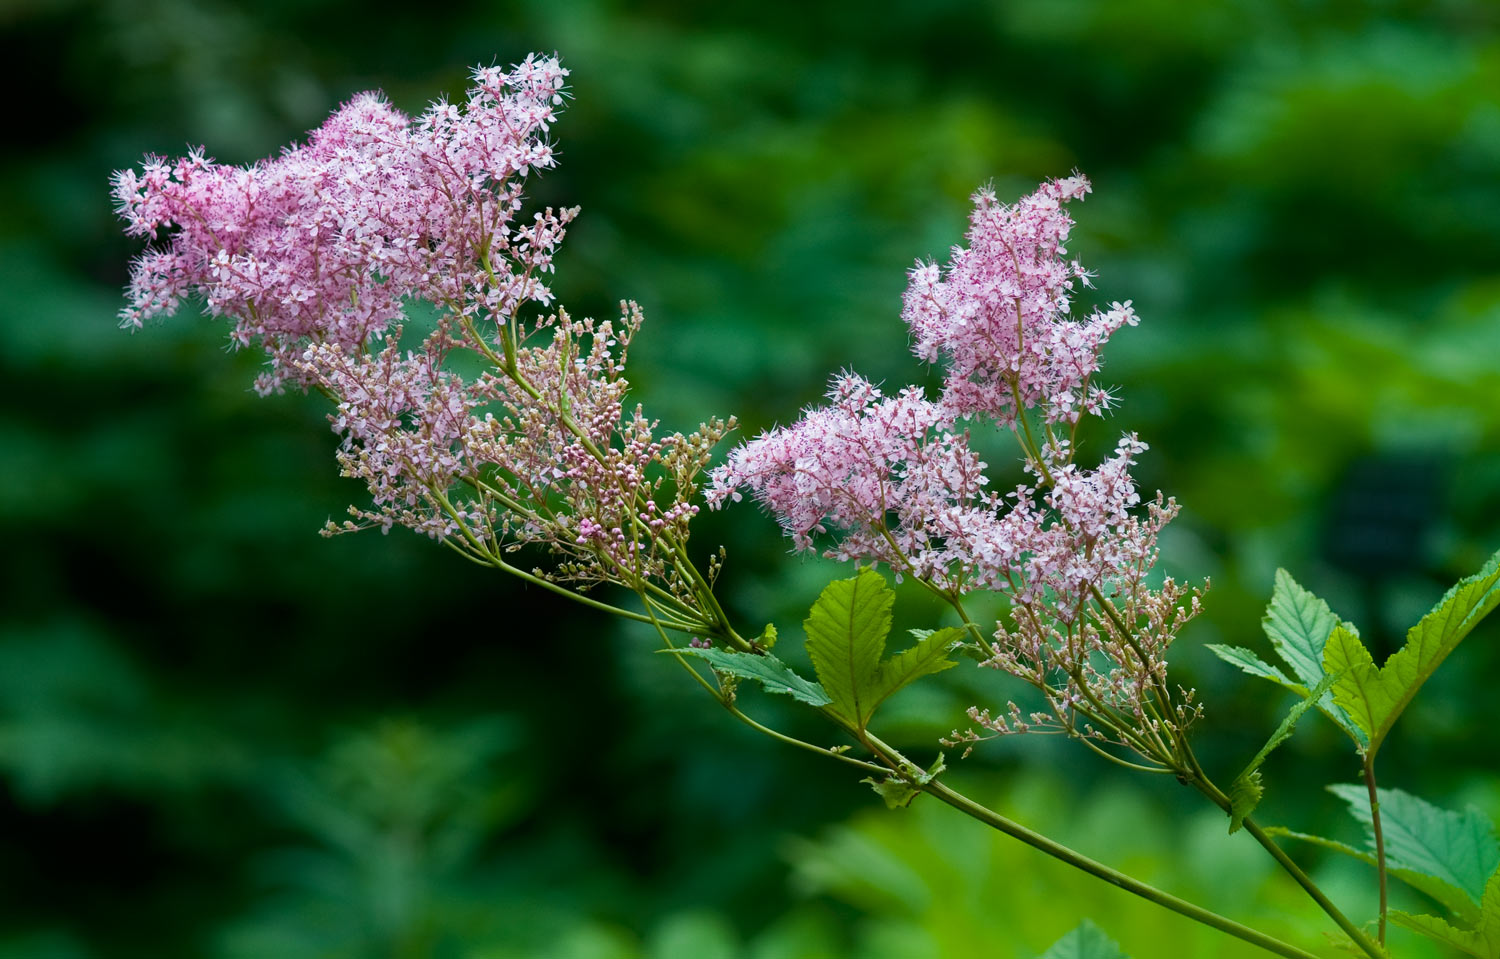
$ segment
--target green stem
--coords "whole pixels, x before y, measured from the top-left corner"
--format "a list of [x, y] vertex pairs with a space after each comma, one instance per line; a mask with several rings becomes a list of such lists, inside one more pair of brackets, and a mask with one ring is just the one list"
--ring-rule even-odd
[[[1334, 904], [1313, 881], [1267, 833], [1248, 815], [1243, 821], [1243, 827], [1265, 849], [1314, 901], [1353, 941], [1371, 959], [1388, 959], [1388, 955], [1382, 946], [1375, 943]], [[1200, 774], [1191, 780], [1191, 784], [1227, 813], [1232, 808], [1229, 798], [1205, 776]]]
[[[750, 727], [779, 741], [826, 757], [833, 758], [868, 772], [883, 774], [887, 771], [882, 767], [847, 755], [843, 749], [821, 747], [782, 733], [753, 719], [738, 708], [731, 697], [719, 689], [715, 689], [682, 655], [674, 653], [673, 658], [679, 662], [702, 687], [734, 717]], [[677, 650], [661, 624], [653, 619], [653, 625], [667, 650]]]
[[1283, 868], [1354, 942], [1370, 959], [1387, 959], [1387, 954], [1383, 948], [1370, 940], [1368, 936], [1335, 906], [1307, 875], [1275, 842], [1257, 823], [1247, 817], [1244, 821], [1244, 827], [1277, 861]]
[[1378, 878], [1379, 898], [1378, 940], [1380, 946], [1385, 946], [1388, 906], [1388, 874], [1374, 765], [1374, 752], [1366, 752], [1363, 757], [1363, 770], [1370, 803]]
[[1059, 860], [1141, 898], [1277, 955], [1294, 959], [1316, 959], [1313, 954], [1163, 891], [1099, 862], [1003, 816], [936, 780], [916, 787], [968, 816]]
[[[1112, 868], [1028, 828], [978, 803], [935, 779], [923, 782], [908, 779], [911, 785], [980, 822], [1093, 876], [1155, 904], [1288, 959], [1316, 959], [1313, 954], [1163, 891]], [[907, 758], [865, 729], [858, 737], [895, 770], [916, 768]]]

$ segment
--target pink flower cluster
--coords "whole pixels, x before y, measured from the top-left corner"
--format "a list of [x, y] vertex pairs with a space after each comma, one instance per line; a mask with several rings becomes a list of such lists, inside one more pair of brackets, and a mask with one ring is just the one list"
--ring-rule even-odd
[[[1085, 697], [1140, 720], [1145, 689], [1159, 690], [1166, 646], [1182, 620], [1169, 614], [1183, 593], [1171, 585], [1155, 593], [1147, 585], [1160, 531], [1176, 512], [1175, 504], [1159, 498], [1137, 517], [1140, 497], [1129, 470], [1146, 446], [1134, 434], [1122, 437], [1113, 455], [1091, 470], [1074, 463], [1073, 435], [1083, 413], [1098, 415], [1111, 406], [1110, 394], [1094, 382], [1103, 345], [1116, 330], [1137, 320], [1128, 302], [1078, 320], [1069, 313], [1074, 283], [1089, 279], [1081, 265], [1064, 257], [1072, 222], [1064, 205], [1089, 193], [1089, 181], [1077, 175], [1048, 183], [1010, 207], [998, 204], [989, 189], [977, 193], [966, 246], [955, 248], [948, 266], [920, 263], [911, 273], [903, 311], [918, 357], [944, 366], [943, 393], [934, 401], [910, 387], [891, 397], [849, 372], [835, 379], [828, 407], [808, 410], [797, 423], [767, 432], [737, 449], [713, 473], [708, 499], [715, 507], [747, 490], [776, 516], [799, 550], [823, 540], [827, 557], [885, 563], [955, 601], [971, 589], [997, 590], [1011, 600], [1010, 625], [1000, 624], [989, 662], [1045, 688], [1061, 723]], [[993, 491], [964, 422], [991, 423], [1015, 433], [1029, 480], [1005, 495]]]
[[[1129, 559], [1105, 541], [1139, 499], [1127, 467], [1146, 446], [1132, 436], [1122, 441], [1116, 457], [1092, 472], [1072, 464], [1071, 438], [1051, 429], [1108, 406], [1108, 393], [1091, 383], [1107, 335], [1136, 318], [1127, 304], [1079, 321], [1066, 314], [1073, 280], [1087, 276], [1079, 264], [1062, 260], [1072, 221], [1062, 205], [1089, 192], [1088, 180], [1075, 176], [1047, 183], [1012, 207], [998, 205], [988, 189], [977, 193], [967, 247], [957, 247], [946, 270], [920, 262], [911, 274], [904, 312], [919, 357], [945, 363], [944, 393], [936, 402], [910, 387], [891, 399], [857, 375], [842, 374], [830, 388], [831, 407], [808, 410], [798, 423], [769, 432], [732, 451], [727, 463], [713, 471], [709, 502], [715, 506], [747, 489], [776, 515], [799, 549], [812, 549], [815, 534], [831, 534], [830, 557], [885, 562], [896, 570], [953, 591], [970, 586], [1012, 588], [1029, 600], [1046, 586], [1077, 594], [1080, 582], [1102, 583], [1112, 567]], [[1022, 486], [1006, 498], [988, 490], [989, 480], [960, 422], [977, 414], [1016, 430], [1037, 486]], [[1046, 442], [1034, 440], [1024, 414], [1039, 411]], [[1070, 548], [1087, 538], [1088, 562]], [[1045, 486], [1045, 508], [1032, 505]]]
[[122, 312], [123, 325], [139, 327], [145, 318], [174, 311], [185, 294], [200, 293], [210, 313], [232, 317], [236, 344], [262, 343], [271, 363], [257, 386], [267, 392], [286, 381], [310, 382], [298, 362], [310, 341], [353, 353], [401, 321], [410, 298], [445, 305], [466, 316], [510, 317], [526, 302], [549, 303], [552, 295], [538, 277], [552, 269], [552, 254], [573, 211], [547, 211], [518, 223], [524, 177], [556, 162], [546, 135], [563, 98], [565, 71], [556, 60], [531, 57], [510, 71], [481, 68], [462, 107], [439, 101], [414, 123], [375, 93], [358, 95], [310, 135], [308, 142], [250, 167], [221, 166], [197, 150], [174, 162], [151, 156], [141, 170], [116, 173], [113, 193], [129, 235], [151, 237], [167, 229], [167, 243], [138, 257], [132, 269], [129, 303]]
[[1048, 183], [1010, 207], [998, 203], [989, 188], [975, 194], [967, 247], [955, 247], [946, 270], [933, 263], [920, 264], [911, 274], [902, 315], [912, 331], [914, 353], [925, 361], [947, 363], [943, 404], [961, 415], [981, 413], [1008, 424], [1024, 409], [1039, 409], [1048, 423], [1077, 421], [1081, 410], [1096, 414], [1111, 405], [1108, 392], [1092, 384], [1104, 342], [1121, 326], [1138, 322], [1128, 302], [1078, 321], [1068, 315], [1074, 280], [1089, 284], [1089, 275], [1078, 262], [1063, 259], [1072, 223], [1062, 204], [1091, 192], [1088, 179], [1077, 175]]
[[[556, 59], [531, 56], [510, 70], [480, 67], [462, 105], [437, 102], [413, 122], [375, 94], [357, 95], [300, 145], [250, 167], [222, 166], [196, 150], [177, 162], [149, 157], [142, 170], [116, 173], [113, 189], [128, 233], [163, 240], [134, 263], [124, 326], [175, 310], [184, 296], [200, 294], [210, 313], [232, 318], [234, 343], [262, 345], [271, 360], [257, 387], [266, 392], [288, 384], [319, 389], [337, 404], [329, 420], [343, 439], [337, 456], [344, 474], [367, 483], [374, 507], [350, 509], [356, 521], [329, 525], [329, 532], [403, 525], [440, 539], [481, 563], [505, 565], [504, 555], [525, 543], [539, 543], [564, 556], [558, 578], [654, 585], [678, 599], [694, 594], [665, 554], [686, 541], [699, 474], [728, 424], [714, 420], [693, 434], [656, 438], [654, 421], [625, 407], [624, 357], [642, 314], [628, 303], [621, 321], [573, 320], [564, 310], [526, 321], [520, 314], [527, 305], [551, 306], [553, 295], [543, 281], [575, 209], [521, 216], [524, 178], [556, 163], [547, 135], [563, 100], [565, 71]], [[437, 320], [424, 336], [414, 330], [433, 311]]]

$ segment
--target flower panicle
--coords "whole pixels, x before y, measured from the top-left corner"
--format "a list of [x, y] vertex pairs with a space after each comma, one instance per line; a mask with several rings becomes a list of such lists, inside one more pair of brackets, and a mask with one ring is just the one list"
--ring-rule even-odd
[[115, 173], [112, 191], [127, 234], [153, 241], [134, 264], [122, 322], [127, 328], [175, 311], [186, 296], [200, 296], [210, 314], [231, 320], [233, 343], [267, 353], [257, 390], [316, 389], [331, 398], [341, 473], [365, 483], [371, 499], [324, 533], [404, 526], [445, 542], [477, 561], [494, 565], [522, 546], [537, 545], [560, 555], [561, 563], [541, 576], [584, 588], [603, 581], [658, 588], [691, 617], [698, 588], [672, 556], [688, 538], [701, 471], [732, 423], [713, 418], [691, 434], [657, 435], [658, 423], [627, 403], [626, 355], [644, 316], [632, 302], [613, 320], [574, 319], [556, 302], [547, 281], [576, 207], [524, 213], [523, 184], [558, 161], [550, 133], [566, 98], [566, 71], [555, 57], [532, 56], [509, 68], [479, 67], [464, 98], [438, 101], [413, 120], [376, 92], [356, 95], [306, 138], [275, 157], [245, 167], [217, 164], [199, 148], [178, 161], [149, 156], [140, 169]]
[[[890, 396], [850, 371], [833, 379], [827, 406], [807, 410], [798, 422], [769, 431], [734, 450], [711, 475], [710, 507], [750, 494], [776, 516], [798, 550], [820, 549], [831, 558], [887, 564], [898, 576], [911, 576], [954, 603], [974, 589], [996, 591], [1009, 601], [1010, 611], [985, 646], [986, 663], [1023, 679], [1042, 692], [1048, 708], [1041, 714], [973, 712], [973, 721], [992, 736], [1047, 729], [1141, 752], [1158, 765], [1180, 761], [1174, 736], [1196, 713], [1165, 693], [1165, 652], [1198, 599], [1171, 581], [1150, 587], [1160, 531], [1177, 513], [1176, 503], [1159, 496], [1144, 506], [1130, 471], [1147, 447], [1135, 434], [1122, 435], [1112, 453], [1090, 469], [1077, 461], [1073, 435], [1083, 415], [1101, 416], [1117, 403], [1110, 390], [1096, 382], [1103, 346], [1118, 329], [1139, 322], [1129, 301], [1078, 317], [1072, 312], [1075, 286], [1092, 286], [1092, 277], [1065, 246], [1074, 225], [1066, 207], [1092, 190], [1087, 178], [1076, 175], [1048, 182], [1012, 205], [1000, 204], [989, 187], [976, 192], [965, 245], [954, 248], [947, 264], [920, 263], [911, 271], [902, 311], [918, 358], [941, 365], [944, 385], [936, 400], [911, 387]], [[1028, 478], [1008, 492], [994, 490], [970, 431], [988, 425], [1015, 434]]]

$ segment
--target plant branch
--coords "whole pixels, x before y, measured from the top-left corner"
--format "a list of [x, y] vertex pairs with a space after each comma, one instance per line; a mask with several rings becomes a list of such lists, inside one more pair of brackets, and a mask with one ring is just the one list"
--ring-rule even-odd
[[1378, 941], [1381, 946], [1385, 946], [1388, 906], [1388, 874], [1374, 765], [1374, 751], [1368, 751], [1363, 754], [1363, 770], [1370, 803], [1378, 879], [1379, 895]]

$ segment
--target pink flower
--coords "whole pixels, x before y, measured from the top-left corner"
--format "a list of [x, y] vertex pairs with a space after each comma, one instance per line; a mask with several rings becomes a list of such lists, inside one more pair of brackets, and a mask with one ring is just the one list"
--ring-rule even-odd
[[[1000, 718], [976, 709], [974, 721], [998, 734], [1052, 723], [1078, 733], [1073, 714], [1119, 711], [1127, 722], [1149, 723], [1148, 703], [1164, 688], [1166, 646], [1197, 607], [1179, 608], [1186, 591], [1168, 580], [1157, 590], [1148, 586], [1159, 534], [1177, 507], [1160, 497], [1137, 516], [1140, 497], [1129, 470], [1146, 445], [1132, 434], [1122, 437], [1113, 454], [1091, 470], [1076, 463], [1071, 428], [1084, 413], [1100, 414], [1114, 404], [1110, 392], [1094, 383], [1104, 342], [1120, 327], [1138, 322], [1128, 301], [1076, 320], [1070, 313], [1074, 282], [1088, 283], [1088, 273], [1064, 248], [1072, 223], [1063, 205], [1088, 193], [1088, 180], [1075, 176], [1047, 183], [1012, 206], [998, 204], [990, 190], [977, 192], [966, 247], [955, 247], [949, 265], [919, 264], [911, 273], [903, 311], [918, 357], [944, 366], [944, 390], [936, 402], [910, 387], [890, 398], [853, 373], [835, 378], [828, 407], [807, 410], [797, 423], [765, 433], [737, 449], [711, 474], [710, 505], [717, 507], [747, 490], [779, 519], [798, 550], [822, 543], [825, 557], [885, 564], [922, 582], [953, 602], [972, 589], [992, 589], [1010, 600], [1010, 614], [998, 626], [987, 663], [1028, 680], [1044, 692], [1053, 712], [1024, 718], [1014, 705]], [[1004, 497], [992, 492], [963, 421], [994, 424], [1015, 433], [1030, 480]], [[1160, 704], [1160, 714], [1184, 725], [1193, 715], [1191, 708]]]
[[232, 317], [236, 344], [261, 343], [271, 362], [259, 385], [266, 392], [288, 381], [311, 382], [298, 360], [307, 341], [331, 344], [343, 352], [355, 352], [404, 320], [408, 300], [462, 304], [464, 312], [503, 323], [527, 302], [549, 303], [552, 296], [540, 276], [551, 271], [551, 255], [574, 211], [536, 213], [530, 222], [518, 220], [522, 181], [530, 171], [555, 164], [546, 134], [560, 102], [565, 71], [555, 59], [529, 58], [508, 73], [490, 67], [475, 72], [476, 85], [461, 108], [438, 102], [414, 123], [373, 92], [354, 97], [300, 145], [250, 167], [219, 166], [198, 149], [175, 163], [148, 157], [141, 173], [122, 171], [114, 177], [114, 195], [128, 234], [155, 238], [165, 230], [165, 245], [136, 260], [123, 325], [139, 327], [145, 318], [173, 312], [184, 295], [201, 294], [210, 313]]
[[911, 273], [902, 316], [912, 330], [914, 351], [922, 360], [947, 363], [943, 402], [959, 415], [985, 414], [1007, 424], [1023, 409], [1038, 408], [1047, 423], [1076, 422], [1081, 410], [1102, 409], [1105, 394], [1089, 389], [1104, 341], [1121, 326], [1138, 322], [1128, 301], [1079, 321], [1069, 315], [1074, 281], [1088, 282], [1088, 274], [1077, 261], [1064, 259], [1072, 221], [1062, 204], [1091, 192], [1088, 179], [1077, 175], [1044, 184], [1033, 194], [1010, 206], [998, 204], [988, 188], [975, 194], [967, 247], [955, 247], [948, 267], [919, 263]]
[[[483, 563], [505, 566], [505, 555], [522, 544], [539, 544], [563, 556], [555, 578], [657, 586], [675, 598], [696, 595], [666, 555], [686, 542], [699, 475], [728, 424], [715, 420], [690, 435], [655, 436], [656, 423], [625, 404], [624, 358], [642, 317], [635, 304], [623, 304], [620, 321], [573, 320], [563, 309], [534, 319], [522, 316], [528, 306], [553, 307], [546, 278], [575, 208], [522, 215], [524, 180], [557, 162], [548, 134], [564, 98], [565, 71], [556, 59], [532, 56], [512, 68], [482, 67], [462, 103], [437, 102], [413, 122], [373, 92], [353, 97], [300, 145], [250, 167], [219, 166], [197, 150], [175, 163], [149, 157], [141, 170], [116, 173], [113, 190], [127, 233], [159, 241], [134, 263], [124, 326], [175, 310], [184, 296], [200, 295], [210, 312], [233, 320], [232, 342], [263, 347], [270, 361], [257, 386], [265, 392], [290, 384], [322, 390], [337, 406], [329, 421], [342, 438], [337, 457], [344, 475], [364, 481], [374, 501], [328, 531], [403, 525], [438, 539]], [[464, 376], [452, 361], [461, 354], [486, 370]], [[670, 614], [694, 618], [692, 600], [674, 598]], [[433, 323], [425, 338], [412, 328]]]

